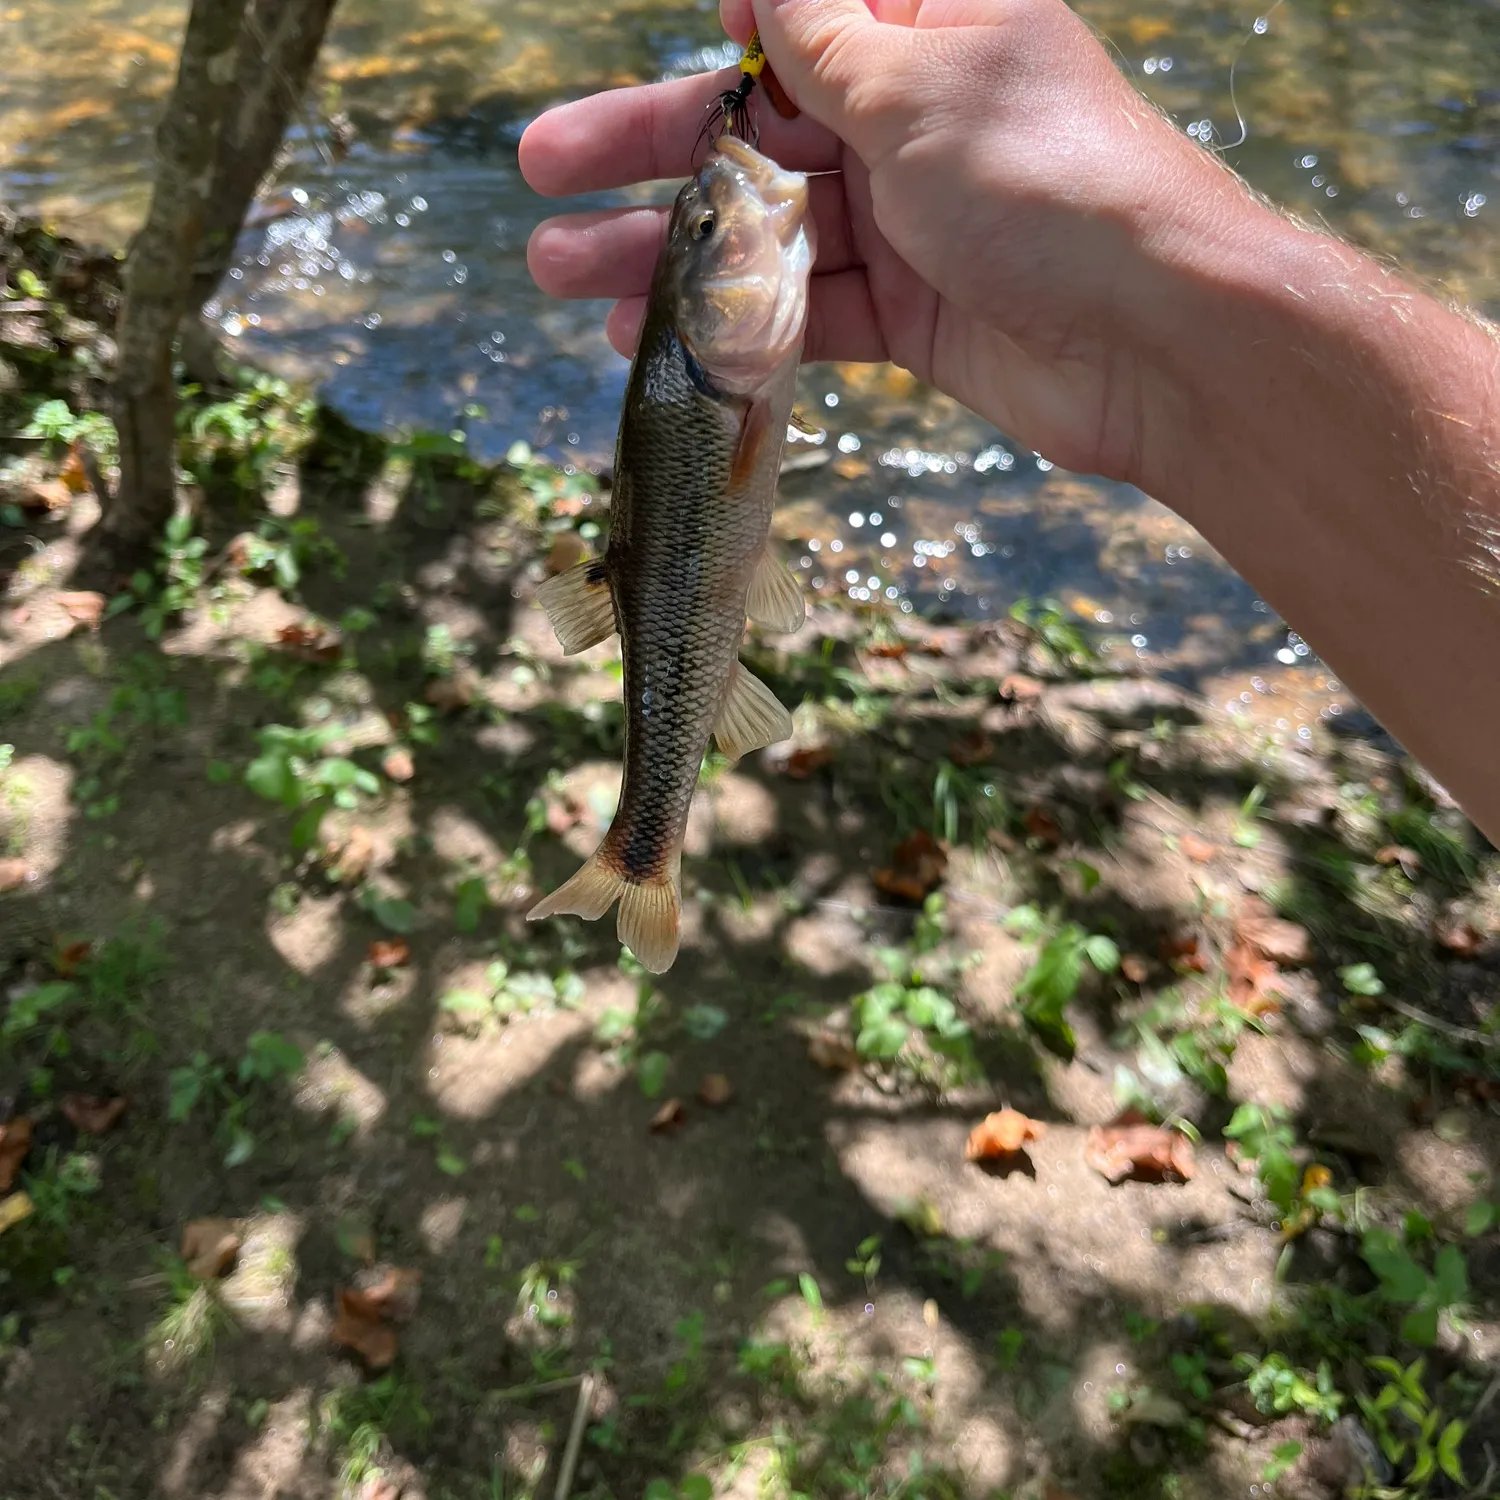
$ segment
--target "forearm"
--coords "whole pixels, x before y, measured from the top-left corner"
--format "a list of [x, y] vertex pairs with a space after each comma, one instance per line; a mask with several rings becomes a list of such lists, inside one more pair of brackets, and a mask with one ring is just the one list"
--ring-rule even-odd
[[1311, 645], [1394, 736], [1442, 782], [1493, 840], [1500, 841], [1500, 590], [1491, 584], [1500, 537], [1500, 340], [1492, 329], [1445, 308], [1347, 245], [1295, 225], [1244, 195], [1238, 213], [1218, 206], [1191, 249], [1173, 251], [1173, 307], [1155, 344], [1154, 440], [1144, 446], [1142, 485], [1191, 521]]

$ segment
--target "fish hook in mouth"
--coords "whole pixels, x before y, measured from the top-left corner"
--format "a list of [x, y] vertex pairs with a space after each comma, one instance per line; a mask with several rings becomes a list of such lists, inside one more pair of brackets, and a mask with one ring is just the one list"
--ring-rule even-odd
[[743, 71], [735, 87], [719, 93], [707, 108], [705, 121], [694, 148], [695, 159], [706, 144], [710, 149], [725, 132], [746, 141], [753, 146], [758, 146], [759, 128], [748, 104], [756, 82], [754, 75]]

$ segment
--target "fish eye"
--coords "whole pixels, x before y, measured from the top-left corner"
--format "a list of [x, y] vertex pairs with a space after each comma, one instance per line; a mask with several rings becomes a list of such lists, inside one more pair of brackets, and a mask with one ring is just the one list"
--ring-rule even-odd
[[692, 235], [696, 241], [703, 241], [711, 236], [715, 228], [715, 215], [712, 211], [703, 213], [693, 226]]

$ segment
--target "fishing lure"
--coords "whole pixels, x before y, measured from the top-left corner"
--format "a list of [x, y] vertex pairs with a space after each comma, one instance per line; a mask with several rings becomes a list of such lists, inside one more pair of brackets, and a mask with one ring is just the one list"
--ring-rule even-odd
[[719, 94], [709, 106], [708, 115], [699, 139], [699, 145], [712, 140], [725, 131], [758, 146], [759, 129], [749, 109], [749, 100], [758, 81], [779, 115], [788, 119], [795, 118], [799, 111], [781, 87], [767, 60], [757, 31], [753, 31], [739, 60], [740, 78], [734, 87]]

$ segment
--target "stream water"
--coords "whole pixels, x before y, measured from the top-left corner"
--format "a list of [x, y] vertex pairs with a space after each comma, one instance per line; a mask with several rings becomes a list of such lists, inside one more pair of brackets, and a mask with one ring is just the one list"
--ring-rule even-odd
[[[555, 207], [534, 199], [516, 171], [516, 144], [526, 123], [550, 103], [620, 84], [730, 61], [711, 0], [344, 0], [319, 67], [318, 81], [212, 312], [249, 357], [319, 383], [325, 398], [356, 423], [383, 429], [463, 426], [482, 455], [497, 456], [517, 437], [576, 464], [608, 463], [627, 368], [602, 338], [603, 305], [550, 303], [532, 286], [523, 258], [530, 228]], [[894, 369], [814, 366], [804, 372], [803, 400], [828, 426], [822, 446], [798, 446], [777, 526], [812, 585], [903, 610], [977, 617], [1005, 612], [1018, 597], [1053, 595], [1111, 637], [1111, 650], [1140, 653], [1286, 735], [1352, 706], [1296, 636], [1184, 524], [1134, 490], [1063, 473]], [[1267, 14], [1227, 0], [1082, 0], [1078, 7], [1107, 38], [1141, 88], [1193, 134], [1223, 142], [1247, 136], [1228, 158], [1266, 193], [1405, 265], [1456, 298], [1500, 314], [1500, 0], [1286, 0]], [[122, 244], [144, 210], [152, 124], [172, 77], [184, 5], [143, 0], [34, 0], [0, 10], [0, 198], [37, 210], [78, 236]], [[343, 110], [356, 128], [346, 155], [335, 151], [326, 121]], [[667, 199], [670, 183], [634, 195]]]

